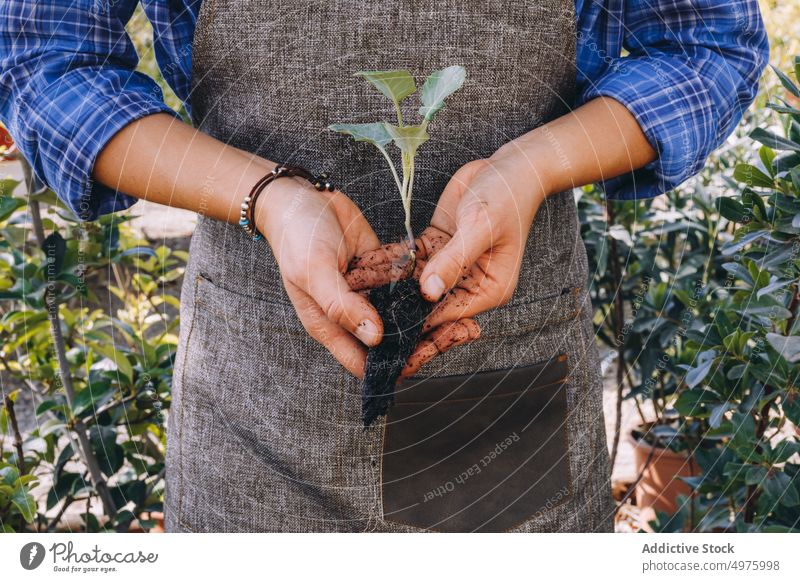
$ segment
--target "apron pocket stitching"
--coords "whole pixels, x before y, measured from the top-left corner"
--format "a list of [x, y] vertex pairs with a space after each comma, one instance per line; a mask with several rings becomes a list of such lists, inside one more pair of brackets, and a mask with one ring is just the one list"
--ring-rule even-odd
[[[201, 282], [208, 285], [216, 291], [224, 294], [228, 294], [242, 301], [264, 303], [281, 306], [293, 306], [293, 304], [280, 293], [258, 294], [251, 294], [236, 290], [222, 285], [214, 281], [204, 274], [200, 273], [195, 277]], [[197, 298], [197, 302], [203, 302], [202, 295]]]
[[[556, 317], [545, 317], [544, 320], [529, 324], [521, 323], [510, 323], [506, 322], [501, 326], [493, 326], [498, 330], [494, 333], [482, 334], [478, 341], [495, 340], [540, 330], [574, 320], [580, 315], [584, 307], [580, 303], [572, 307], [566, 314]], [[521, 307], [532, 306], [548, 301], [564, 301], [573, 304], [579, 300], [584, 288], [578, 286], [570, 288], [568, 293], [547, 296], [535, 301], [529, 301], [511, 304], [480, 314], [496, 317], [505, 313], [506, 308], [513, 308], [517, 309]], [[560, 308], [555, 307], [549, 311], [554, 314], [561, 312]], [[565, 304], [564, 308], [569, 307]]]

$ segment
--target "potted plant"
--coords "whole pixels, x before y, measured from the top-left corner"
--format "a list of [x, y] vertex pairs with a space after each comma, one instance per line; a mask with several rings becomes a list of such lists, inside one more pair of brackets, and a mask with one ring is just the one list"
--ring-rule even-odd
[[[415, 125], [405, 124], [400, 104], [417, 90], [414, 78], [408, 71], [398, 70], [357, 72], [356, 76], [362, 77], [393, 102], [396, 114], [396, 125], [386, 122], [355, 124], [332, 124], [329, 129], [352, 136], [355, 140], [372, 144], [386, 160], [390, 168], [404, 210], [407, 252], [400, 270], [410, 275], [414, 271], [416, 258], [415, 238], [411, 225], [411, 208], [415, 171], [415, 159], [418, 149], [429, 139], [428, 128], [435, 115], [444, 105], [445, 100], [463, 85], [467, 74], [462, 66], [452, 66], [432, 73], [426, 80], [421, 91], [420, 123]], [[370, 299], [384, 322], [384, 340], [368, 352], [363, 389], [362, 417], [365, 426], [369, 426], [377, 417], [386, 413], [393, 400], [395, 383], [419, 339], [424, 321], [433, 306], [421, 296], [418, 284], [412, 277], [406, 277], [371, 291]], [[391, 144], [399, 151], [401, 172], [398, 172], [387, 147]]]
[[[633, 448], [636, 478], [614, 484], [621, 503], [633, 498], [640, 511], [640, 524], [644, 526], [659, 512], [674, 512], [679, 494], [689, 494], [690, 487], [678, 478], [695, 476], [698, 466], [687, 453], [696, 439], [689, 425], [684, 425], [673, 405], [685, 373], [678, 364], [690, 361], [697, 352], [687, 346], [686, 334], [714, 304], [712, 297], [704, 292], [718, 278], [725, 279], [721, 261], [713, 260], [715, 244], [713, 230], [716, 212], [710, 195], [701, 191], [690, 197], [679, 191], [665, 194], [666, 205], [607, 201], [599, 188], [585, 188], [578, 201], [583, 238], [587, 247], [592, 277], [590, 291], [595, 311], [596, 337], [607, 347], [609, 360], [613, 359], [617, 390], [615, 431], [610, 440], [612, 466], [616, 464], [622, 442]], [[624, 402], [633, 403], [640, 422], [632, 429], [622, 424]]]
[[[638, 363], [636, 374], [640, 381], [628, 395], [638, 400], [640, 410], [649, 405], [653, 411], [627, 435], [633, 448], [637, 476], [631, 489], [639, 510], [639, 526], [650, 530], [650, 523], [660, 513], [672, 514], [680, 509], [680, 497], [689, 497], [700, 471], [695, 457], [700, 446], [708, 446], [700, 437], [706, 427], [706, 419], [693, 417], [694, 409], [685, 407], [681, 395], [695, 387], [701, 381], [695, 372], [685, 370], [688, 365], [697, 361], [697, 350], [688, 339], [691, 334], [699, 331], [714, 305], [714, 294], [708, 291], [717, 284], [710, 282], [717, 268], [713, 261], [709, 264], [710, 276], [703, 276], [703, 272], [685, 268], [697, 259], [708, 256], [709, 250], [715, 248], [704, 236], [691, 240], [684, 240], [678, 245], [683, 268], [660, 274], [658, 281], [647, 279], [647, 292], [641, 294], [641, 300], [635, 302], [637, 318], [631, 326], [632, 360]], [[706, 207], [702, 213], [690, 213], [675, 223], [687, 231], [698, 230], [698, 222], [710, 219], [705, 216]], [[662, 257], [676, 252], [675, 247], [664, 245], [658, 249]]]
[[[637, 477], [624, 499], [636, 495], [643, 527], [666, 531], [796, 531], [800, 509], [797, 425], [800, 420], [800, 397], [797, 389], [800, 348], [798, 317], [800, 266], [800, 113], [792, 99], [800, 98], [800, 89], [786, 74], [776, 71], [787, 98], [768, 106], [779, 113], [785, 136], [761, 127], [749, 134], [761, 146], [749, 156], [741, 152], [750, 163], [731, 164], [729, 156], [707, 169], [689, 197], [686, 192], [670, 193], [668, 207], [641, 208], [635, 203], [606, 205], [591, 191], [584, 192], [579, 206], [594, 279], [592, 289], [598, 335], [616, 354], [620, 398], [633, 398], [642, 421], [630, 434], [637, 463]], [[738, 193], [714, 200], [707, 186], [713, 183], [721, 188], [735, 188]]]
[[[760, 144], [756, 163], [740, 163], [734, 168], [731, 185], [739, 188], [737, 195], [717, 199], [717, 210], [724, 220], [719, 230], [721, 267], [727, 275], [725, 283], [705, 291], [713, 297], [712, 309], [696, 313], [697, 323], [687, 329], [679, 381], [672, 405], [679, 414], [677, 429], [698, 467], [697, 475], [680, 477], [690, 488], [691, 494], [679, 498], [677, 510], [659, 514], [653, 526], [660, 531], [798, 531], [800, 516], [800, 445], [792, 426], [800, 423], [800, 400], [798, 396], [800, 349], [800, 262], [797, 251], [800, 240], [800, 111], [785, 100], [767, 105], [779, 113], [787, 134], [783, 136], [759, 126], [749, 136]], [[776, 71], [786, 92], [800, 97], [800, 88], [785, 75]]]

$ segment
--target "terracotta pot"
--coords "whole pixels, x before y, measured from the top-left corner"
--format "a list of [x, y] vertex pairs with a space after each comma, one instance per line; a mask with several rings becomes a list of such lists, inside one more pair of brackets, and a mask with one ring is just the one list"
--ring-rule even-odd
[[161, 512], [154, 512], [150, 514], [150, 519], [156, 521], [156, 525], [148, 531], [150, 533], [165, 533], [164, 518], [164, 514]]
[[[640, 510], [640, 528], [651, 531], [648, 522], [656, 518], [656, 512], [674, 513], [678, 509], [677, 500], [679, 495], [689, 495], [692, 488], [678, 477], [698, 476], [699, 472], [697, 464], [684, 452], [679, 453], [657, 446], [635, 490], [636, 503]], [[634, 450], [634, 456], [638, 475], [643, 469], [653, 450], [653, 446], [630, 435]]]
[[8, 131], [4, 126], [0, 125], [0, 147], [4, 146], [9, 148], [14, 145], [13, 139], [11, 137]]
[[11, 136], [4, 126], [0, 125], [0, 160], [11, 160], [16, 158], [16, 146]]

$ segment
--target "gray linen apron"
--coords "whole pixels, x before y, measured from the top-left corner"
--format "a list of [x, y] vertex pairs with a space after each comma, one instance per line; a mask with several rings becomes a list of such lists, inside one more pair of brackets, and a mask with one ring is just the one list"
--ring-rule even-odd
[[[482, 339], [437, 358], [400, 389], [389, 419], [365, 430], [361, 423], [360, 384], [303, 330], [283, 289], [277, 265], [266, 243], [253, 243], [236, 227], [201, 217], [194, 235], [182, 298], [182, 322], [169, 433], [166, 512], [169, 531], [611, 531], [613, 514], [597, 357], [586, 291], [587, 265], [571, 192], [552, 196], [540, 209], [527, 244], [518, 290], [509, 304], [480, 316]], [[274, 160], [332, 172], [334, 183], [357, 203], [384, 243], [401, 239], [402, 209], [384, 160], [372, 148], [327, 131], [329, 123], [392, 120], [392, 104], [352, 73], [366, 69], [408, 69], [421, 80], [430, 72], [456, 63], [465, 66], [469, 79], [434, 122], [417, 164], [414, 224], [418, 233], [428, 224], [442, 187], [462, 163], [492, 154], [502, 144], [565, 112], [572, 100], [575, 75], [574, 0], [504, 1], [424, 0], [204, 0], [194, 42], [193, 114], [200, 129], [220, 140]], [[403, 116], [415, 120], [418, 102], [408, 99]]]

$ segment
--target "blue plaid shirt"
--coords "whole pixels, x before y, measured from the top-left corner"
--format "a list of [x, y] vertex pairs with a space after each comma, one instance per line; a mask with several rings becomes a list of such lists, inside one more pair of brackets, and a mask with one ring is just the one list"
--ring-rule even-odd
[[[768, 59], [768, 43], [756, 0], [575, 0], [577, 23], [578, 104], [599, 96], [610, 96], [629, 108], [658, 154], [658, 159], [640, 171], [605, 182], [607, 195], [620, 199], [647, 199], [672, 188], [700, 170], [707, 155], [728, 136], [756, 95], [758, 79]], [[89, 219], [130, 206], [135, 200], [93, 181], [90, 174], [98, 154], [116, 132], [137, 118], [158, 112], [170, 112], [155, 81], [136, 71], [138, 57], [125, 29], [138, 0], [1, 0], [0, 5], [0, 116], [37, 173], [80, 218]], [[185, 103], [190, 94], [192, 39], [201, 0], [141, 0], [153, 27], [155, 55], [166, 80]]]

